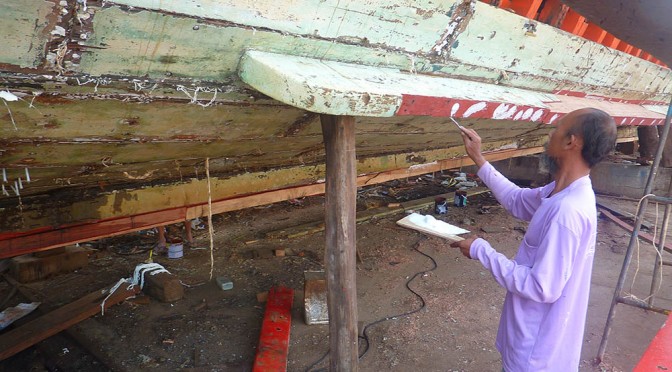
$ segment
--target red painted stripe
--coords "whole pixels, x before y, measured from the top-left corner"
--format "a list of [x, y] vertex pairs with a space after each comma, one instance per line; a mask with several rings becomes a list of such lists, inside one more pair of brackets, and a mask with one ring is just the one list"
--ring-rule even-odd
[[271, 371], [275, 372], [286, 371], [289, 340], [291, 325], [291, 310], [293, 299], [293, 289], [282, 287], [274, 287], [269, 291], [264, 319], [262, 325], [258, 348], [253, 367], [253, 372], [267, 372]]
[[672, 370], [672, 313], [656, 335], [640, 360], [632, 372], [664, 371]]
[[[454, 99], [443, 97], [435, 97], [412, 95], [402, 95], [402, 102], [396, 114], [398, 116], [422, 116], [468, 118], [480, 118], [500, 120], [527, 121], [539, 123], [552, 124], [566, 114], [566, 112], [554, 111], [548, 108], [544, 108], [527, 105], [519, 105], [508, 103], [461, 99]], [[662, 125], [665, 120], [661, 118], [651, 118], [635, 116], [613, 116], [617, 125], [639, 126]], [[576, 92], [569, 92], [568, 96], [591, 98], [584, 93]]]
[[548, 109], [527, 105], [518, 105], [507, 103], [481, 101], [483, 100], [454, 99], [443, 97], [434, 97], [403, 94], [402, 97], [402, 102], [396, 114], [398, 116], [424, 116], [445, 117], [468, 118], [489, 118], [503, 120], [518, 120], [540, 122], [548, 122], [550, 118]]

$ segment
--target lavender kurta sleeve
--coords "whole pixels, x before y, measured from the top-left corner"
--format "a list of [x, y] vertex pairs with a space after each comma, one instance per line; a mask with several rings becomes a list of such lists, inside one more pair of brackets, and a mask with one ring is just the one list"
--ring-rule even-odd
[[596, 234], [596, 214], [594, 193], [588, 176], [579, 179], [557, 194], [549, 197], [555, 183], [536, 189], [518, 188], [487, 163], [479, 171], [479, 176], [491, 190], [500, 203], [514, 216], [530, 222], [527, 232], [513, 261], [497, 252], [484, 239], [476, 239], [470, 249], [471, 257], [479, 260], [495, 279], [507, 292], [497, 337], [497, 346], [501, 354], [504, 367], [507, 371], [574, 371], [578, 370], [589, 293]]

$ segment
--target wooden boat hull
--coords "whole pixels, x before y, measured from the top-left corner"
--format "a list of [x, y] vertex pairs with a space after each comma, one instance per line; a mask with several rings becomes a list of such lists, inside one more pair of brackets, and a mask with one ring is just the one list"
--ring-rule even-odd
[[[0, 3], [1, 32], [11, 47], [0, 52], [0, 89], [10, 94], [0, 109], [0, 167], [7, 170], [6, 194], [0, 197], [0, 257], [136, 230], [204, 215], [209, 197], [216, 213], [323, 192], [325, 156], [319, 114], [307, 106], [287, 104], [256, 89], [241, 78], [241, 58], [250, 50], [398, 71], [414, 75], [463, 81], [465, 85], [483, 84], [471, 97], [477, 101], [492, 89], [519, 90], [550, 97], [557, 102], [578, 99], [578, 105], [621, 103], [619, 136], [623, 142], [635, 138], [635, 125], [661, 125], [672, 87], [670, 69], [480, 2], [448, 1], [438, 5], [426, 0], [407, 6], [381, 1], [356, 2], [300, 0], [281, 7], [270, 1], [243, 2], [203, 0], [193, 2], [136, 0], [78, 3], [41, 0], [12, 0]], [[354, 109], [343, 114], [356, 116], [356, 147], [360, 185], [466, 165], [459, 135], [448, 119], [424, 110], [410, 116], [366, 117]], [[487, 149], [496, 159], [540, 152], [550, 127], [541, 120], [468, 116], [460, 110], [458, 121], [481, 132]], [[211, 187], [210, 196], [205, 175], [207, 158]], [[11, 189], [20, 178], [24, 189]]]

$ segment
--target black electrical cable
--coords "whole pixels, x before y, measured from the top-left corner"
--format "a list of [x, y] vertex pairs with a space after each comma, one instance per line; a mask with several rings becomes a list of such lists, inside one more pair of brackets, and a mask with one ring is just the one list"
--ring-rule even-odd
[[[421, 302], [421, 306], [418, 308], [411, 311], [396, 315], [385, 317], [368, 324], [364, 328], [362, 332], [363, 336], [358, 336], [359, 339], [363, 339], [366, 343], [364, 349], [357, 358], [362, 359], [368, 351], [370, 347], [370, 341], [367, 332], [368, 328], [386, 321], [406, 317], [416, 313], [420, 311], [426, 307], [426, 303], [423, 297], [412, 289], [410, 288], [409, 284], [417, 277], [437, 269], [438, 265], [434, 258], [419, 250], [420, 243], [426, 239], [424, 237], [414, 245], [413, 249], [431, 260], [433, 265], [431, 269], [418, 272], [413, 275], [405, 284], [406, 288], [416, 296]], [[326, 371], [326, 368], [316, 370], [312, 370], [315, 366], [319, 364], [328, 356], [330, 351], [328, 350], [322, 357], [312, 364], [306, 369], [306, 372], [319, 372]]]

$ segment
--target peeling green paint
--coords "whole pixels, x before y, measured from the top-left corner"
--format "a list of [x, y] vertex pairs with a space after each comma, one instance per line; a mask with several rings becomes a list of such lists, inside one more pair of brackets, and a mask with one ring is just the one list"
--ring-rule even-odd
[[0, 55], [0, 63], [16, 65], [22, 68], [34, 68], [40, 66], [46, 53], [46, 45], [48, 38], [49, 15], [53, 12], [54, 6], [53, 2], [41, 0], [24, 0], [20, 1], [0, 1], [0, 14], [3, 20], [0, 24], [0, 40], [2, 40], [2, 51]]

